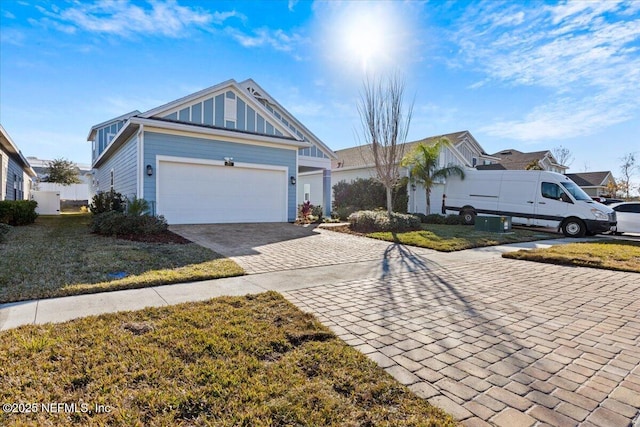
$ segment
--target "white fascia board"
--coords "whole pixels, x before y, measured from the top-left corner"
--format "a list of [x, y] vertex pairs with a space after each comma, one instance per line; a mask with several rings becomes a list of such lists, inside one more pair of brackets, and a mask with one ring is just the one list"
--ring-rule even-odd
[[91, 128], [86, 141], [94, 140], [93, 139], [97, 130], [98, 129], [110, 123], [129, 119], [131, 117], [137, 114], [140, 114], [140, 111], [136, 110], [130, 112], [95, 125]]
[[331, 169], [331, 160], [329, 159], [315, 157], [305, 156], [298, 155], [299, 165], [303, 166], [312, 167], [316, 167], [326, 169]]
[[29, 176], [33, 178], [37, 176], [37, 174], [28, 161], [19, 149], [8, 133], [0, 123], [0, 143], [5, 147], [6, 151], [18, 157], [18, 158], [23, 164], [22, 168]]
[[291, 149], [306, 148], [312, 146], [308, 142], [296, 140], [285, 139], [281, 137], [250, 133], [246, 133], [218, 128], [213, 128], [184, 123], [172, 122], [136, 117], [131, 119], [131, 123], [148, 127], [153, 128], [204, 135], [215, 136], [229, 140], [233, 142], [267, 144], [273, 146], [283, 147]]
[[323, 174], [323, 170], [321, 169], [317, 170], [305, 172], [302, 172], [298, 173], [298, 176], [302, 177], [316, 175], [321, 175]]
[[225, 91], [229, 89], [233, 89], [237, 96], [240, 96], [246, 104], [251, 106], [256, 111], [260, 110], [263, 115], [271, 117], [275, 128], [276, 128], [286, 136], [300, 140], [299, 136], [286, 127], [278, 120], [259, 102], [251, 96], [247, 96], [246, 91], [241, 88], [235, 80], [231, 79], [219, 84], [194, 93], [140, 114], [139, 116], [145, 118], [150, 118], [154, 116], [162, 116], [170, 114], [184, 108], [185, 104], [189, 104], [205, 100], [215, 93]]
[[[289, 111], [280, 104], [272, 97], [258, 84], [252, 79], [248, 79], [238, 84], [242, 86], [249, 85], [260, 92], [262, 98], [266, 99], [268, 102], [273, 104], [279, 108], [287, 117], [288, 121], [292, 122], [311, 137], [313, 143], [321, 147], [331, 159], [337, 160], [337, 157], [333, 151], [325, 144], [312, 132], [292, 115]], [[269, 115], [273, 116], [274, 115], [265, 108]]]
[[95, 168], [99, 167], [110, 155], [114, 151], [118, 148], [132, 135], [136, 132], [140, 124], [132, 122], [133, 118], [130, 118], [123, 126], [118, 133], [117, 133], [109, 144], [93, 163], [92, 167]]
[[462, 164], [468, 167], [470, 167], [471, 166], [464, 156], [461, 154], [455, 146], [451, 145], [452, 146], [446, 147], [461, 163]]

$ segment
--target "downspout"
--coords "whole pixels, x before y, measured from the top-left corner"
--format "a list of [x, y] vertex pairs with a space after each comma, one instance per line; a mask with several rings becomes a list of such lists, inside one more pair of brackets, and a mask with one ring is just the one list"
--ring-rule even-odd
[[144, 198], [144, 181], [145, 177], [144, 156], [144, 125], [140, 123], [140, 127], [138, 131], [138, 142], [137, 146], [138, 152], [138, 186], [137, 190], [138, 194], [137, 196], [139, 200]]

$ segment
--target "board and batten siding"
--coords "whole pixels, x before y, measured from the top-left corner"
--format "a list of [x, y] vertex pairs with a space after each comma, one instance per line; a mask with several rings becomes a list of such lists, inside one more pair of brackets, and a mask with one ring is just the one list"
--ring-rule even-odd
[[[164, 133], [144, 131], [144, 165], [151, 165], [156, 170], [156, 156], [160, 155], [198, 159], [215, 160], [222, 160], [226, 157], [232, 157], [234, 162], [270, 165], [287, 167], [287, 183], [290, 176], [297, 176], [296, 162], [297, 150], [256, 145], [237, 143]], [[150, 177], [144, 174], [144, 198], [156, 206], [156, 172]], [[288, 184], [287, 201], [287, 216], [289, 221], [294, 221], [296, 217], [296, 190], [295, 186]], [[254, 209], [262, 209], [259, 205]]]
[[97, 171], [98, 187], [98, 192], [106, 192], [110, 191], [110, 173], [113, 168], [114, 174], [114, 190], [129, 198], [137, 195], [137, 183], [136, 179], [137, 171], [137, 155], [138, 139], [136, 134], [128, 140], [114, 153], [110, 156], [108, 160], [99, 167]]

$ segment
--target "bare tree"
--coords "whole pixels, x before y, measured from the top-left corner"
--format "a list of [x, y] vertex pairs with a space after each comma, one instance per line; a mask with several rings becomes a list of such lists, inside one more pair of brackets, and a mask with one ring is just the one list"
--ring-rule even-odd
[[403, 113], [404, 81], [396, 75], [372, 82], [367, 78], [364, 82], [358, 107], [362, 128], [362, 138], [365, 144], [369, 146], [376, 170], [376, 179], [382, 183], [386, 190], [387, 211], [390, 216], [392, 209], [392, 190], [399, 180], [399, 164], [404, 155], [404, 145], [412, 116], [413, 102], [409, 107], [407, 113]]
[[640, 167], [636, 164], [636, 153], [631, 152], [619, 159], [623, 162], [620, 169], [622, 176], [618, 181], [618, 186], [620, 190], [624, 191], [626, 195], [626, 199], [630, 199], [630, 192], [632, 188], [632, 184], [631, 180], [635, 173]]
[[552, 153], [554, 157], [560, 165], [563, 165], [568, 167], [573, 163], [574, 157], [572, 153], [569, 149], [564, 147], [561, 145], [552, 149]]

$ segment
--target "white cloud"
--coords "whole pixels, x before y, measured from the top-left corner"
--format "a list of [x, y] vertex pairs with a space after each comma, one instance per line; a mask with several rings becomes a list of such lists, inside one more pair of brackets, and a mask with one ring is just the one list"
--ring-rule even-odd
[[9, 11], [4, 11], [3, 16], [8, 19], [14, 19], [17, 17], [14, 14]]
[[498, 122], [478, 129], [491, 136], [513, 139], [528, 142], [546, 142], [550, 140], [558, 140], [575, 137], [591, 135], [608, 126], [626, 121], [633, 117], [631, 101], [616, 105], [620, 98], [620, 94], [605, 94], [578, 99], [570, 98], [562, 98], [548, 104], [537, 107], [521, 119]]
[[614, 124], [630, 119], [640, 108], [640, 18], [633, 14], [634, 2], [612, 1], [570, 1], [542, 8], [528, 4], [513, 6], [491, 1], [469, 9], [458, 23], [459, 30], [453, 38], [459, 45], [464, 66], [484, 73], [486, 77], [470, 87], [474, 90], [493, 81], [514, 88], [521, 86], [538, 87], [551, 91], [551, 98], [521, 118], [494, 124], [485, 128], [489, 134], [523, 140], [565, 137], [569, 134], [588, 135]]
[[280, 29], [270, 29], [265, 27], [254, 30], [252, 34], [247, 34], [235, 28], [228, 27], [226, 30], [228, 34], [244, 47], [251, 48], [268, 46], [279, 51], [290, 52], [299, 44], [303, 42], [303, 38], [296, 33], [288, 34], [284, 31]]
[[300, 0], [289, 0], [288, 3], [288, 10], [292, 12], [293, 12], [295, 7], [299, 1]]
[[159, 1], [153, 0], [144, 5], [136, 5], [127, 0], [100, 0], [93, 3], [76, 2], [72, 7], [63, 9], [53, 6], [48, 10], [40, 6], [36, 6], [46, 17], [41, 21], [45, 24], [50, 24], [59, 30], [69, 32], [80, 30], [97, 33], [128, 37], [134, 34], [153, 35], [158, 35], [170, 37], [185, 37], [191, 27], [204, 28], [210, 25], [218, 25], [235, 16], [242, 17], [234, 11], [211, 13], [199, 8], [180, 6], [175, 0]]

